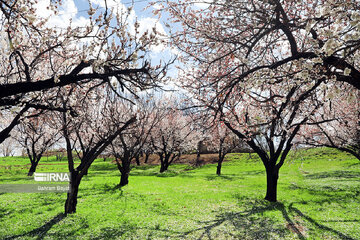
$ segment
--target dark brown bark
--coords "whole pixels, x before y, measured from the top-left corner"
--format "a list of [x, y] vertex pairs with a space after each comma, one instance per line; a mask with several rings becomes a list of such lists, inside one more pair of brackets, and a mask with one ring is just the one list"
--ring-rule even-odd
[[140, 74], [142, 73], [147, 74], [148, 72], [148, 68], [146, 65], [141, 68], [135, 69], [111, 70], [113, 71], [106, 73], [85, 73], [79, 74], [83, 69], [91, 65], [91, 61], [87, 62], [81, 62], [75, 67], [71, 73], [67, 75], [61, 75], [58, 80], [60, 81], [55, 81], [54, 77], [48, 79], [31, 82], [21, 82], [5, 84], [0, 86], [0, 98], [12, 96], [19, 94], [38, 91], [52, 89], [50, 88], [60, 87], [68, 85], [75, 83], [80, 83], [81, 81], [95, 79], [103, 79], [108, 77], [125, 75]]
[[160, 173], [164, 172], [164, 171], [168, 170], [168, 168], [174, 160], [179, 159], [181, 155], [181, 153], [177, 154], [167, 153], [159, 153], [160, 161], [161, 162]]
[[121, 173], [120, 183], [119, 186], [122, 186], [120, 187], [127, 185], [129, 182], [128, 177], [129, 179], [129, 175], [130, 169], [126, 170], [125, 168]]
[[145, 152], [145, 159], [144, 163], [147, 163], [150, 155], [150, 152]]
[[32, 163], [31, 161], [31, 165], [28, 173], [28, 176], [33, 176], [33, 174], [36, 170], [38, 163], [37, 161], [33, 161]]
[[161, 162], [160, 173], [162, 173], [166, 171], [167, 169], [168, 171], [168, 165], [163, 162]]
[[86, 154], [86, 157], [83, 157], [81, 163], [76, 169], [72, 169], [74, 164], [72, 157], [70, 141], [67, 141], [67, 147], [69, 160], [69, 169], [71, 174], [70, 189], [69, 193], [67, 195], [67, 199], [65, 203], [65, 214], [70, 214], [76, 212], [77, 198], [78, 191], [81, 180], [84, 175], [88, 170], [91, 165], [94, 161], [119, 134], [130, 125], [136, 121], [136, 117], [134, 117], [129, 120], [120, 128], [115, 132], [107, 138], [100, 141]]
[[124, 154], [124, 155], [121, 159], [121, 163], [123, 164], [120, 164], [120, 159], [117, 158], [116, 161], [118, 169], [119, 170], [121, 174], [119, 186], [121, 187], [126, 185], [130, 182], [128, 181], [130, 170], [130, 158], [128, 154]]
[[195, 165], [198, 166], [200, 165], [200, 159], [201, 153], [200, 155], [200, 151], [198, 148], [197, 152], [196, 161], [195, 160]]
[[219, 157], [218, 162], [216, 174], [219, 175], [221, 175], [222, 162], [223, 162], [225, 155], [220, 153], [219, 152]]
[[276, 202], [277, 200], [277, 186], [279, 170], [275, 167], [267, 167], [266, 169], [267, 185], [267, 189], [265, 199], [271, 202]]
[[27, 104], [13, 119], [9, 125], [0, 132], [0, 144], [7, 138], [10, 136], [10, 132], [14, 129], [15, 126], [19, 124], [21, 116], [29, 109], [29, 106]]
[[217, 169], [216, 174], [220, 176], [221, 175], [221, 171], [222, 163], [221, 161], [218, 161]]
[[220, 139], [218, 160], [217, 170], [216, 174], [219, 175], [221, 175], [221, 171], [222, 163], [226, 154], [225, 149], [224, 151], [223, 145], [225, 138], [221, 138], [223, 139]]
[[138, 153], [135, 158], [137, 166], [140, 166], [140, 156]]
[[67, 198], [65, 204], [65, 214], [71, 214], [76, 212], [77, 202], [78, 191], [82, 176], [81, 175], [80, 176], [78, 171], [74, 170], [75, 171], [71, 172], [70, 186], [69, 192], [67, 194]]

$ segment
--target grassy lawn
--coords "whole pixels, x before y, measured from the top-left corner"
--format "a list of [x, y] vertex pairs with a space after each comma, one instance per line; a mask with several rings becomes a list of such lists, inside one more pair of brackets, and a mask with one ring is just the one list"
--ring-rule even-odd
[[[121, 189], [115, 188], [120, 179], [116, 165], [99, 159], [91, 166], [88, 176], [81, 182], [76, 215], [63, 216], [63, 212], [66, 193], [0, 193], [0, 239], [360, 239], [360, 161], [347, 154], [329, 149], [311, 149], [306, 151], [292, 152], [280, 172], [278, 191], [279, 203], [270, 203], [263, 200], [266, 188], [265, 172], [261, 162], [253, 154], [251, 159], [248, 154], [230, 154], [223, 166], [221, 177], [215, 175], [216, 165], [210, 164], [197, 168], [182, 164], [170, 166], [168, 172], [159, 175], [159, 166], [147, 166], [133, 167], [129, 180], [129, 185]], [[21, 158], [0, 158], [0, 184], [17, 183], [34, 183], [33, 179], [26, 176], [29, 160]], [[68, 166], [63, 162], [56, 162], [54, 158], [45, 159], [40, 162], [37, 172], [66, 171]]]

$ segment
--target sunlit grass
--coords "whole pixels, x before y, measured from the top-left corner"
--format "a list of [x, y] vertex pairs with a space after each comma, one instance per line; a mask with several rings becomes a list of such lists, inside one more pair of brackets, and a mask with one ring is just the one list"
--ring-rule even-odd
[[[351, 156], [331, 149], [312, 149], [305, 151], [292, 152], [280, 172], [278, 195], [279, 203], [269, 203], [263, 200], [266, 186], [264, 167], [254, 154], [231, 154], [223, 165], [222, 176], [215, 176], [216, 165], [207, 165], [197, 168], [186, 165], [171, 165], [168, 172], [159, 174], [159, 166], [147, 166], [133, 167], [129, 180], [129, 185], [121, 189], [115, 188], [120, 180], [116, 166], [109, 161], [97, 160], [90, 169], [89, 174], [80, 185], [77, 213], [66, 217], [62, 214], [66, 194], [54, 193], [41, 194], [31, 193], [0, 193], [0, 239], [161, 239], [329, 239], [360, 239], [360, 162]], [[26, 177], [28, 160], [18, 158], [2, 159], [0, 161], [0, 183], [33, 183], [32, 179]], [[38, 167], [38, 172], [67, 171], [66, 162], [47, 161]], [[5, 166], [12, 166], [11, 170]]]

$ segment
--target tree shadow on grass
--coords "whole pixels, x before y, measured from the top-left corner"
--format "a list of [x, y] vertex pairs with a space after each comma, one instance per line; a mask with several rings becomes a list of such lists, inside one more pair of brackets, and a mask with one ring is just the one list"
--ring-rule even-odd
[[[295, 213], [299, 216], [305, 220], [309, 222], [313, 225], [319, 229], [329, 232], [335, 235], [336, 235], [337, 239], [355, 240], [355, 239], [341, 232], [319, 223], [312, 218], [308, 216], [302, 212], [298, 209], [294, 207], [293, 208], [293, 203], [291, 203], [288, 208], [290, 212], [294, 212]], [[337, 221], [342, 222], [344, 222], [345, 221], [339, 220]], [[356, 220], [354, 221], [359, 221], [360, 220]], [[355, 220], [351, 220], [353, 221]]]
[[24, 238], [25, 237], [37, 237], [36, 239], [40, 240], [44, 238], [47, 234], [50, 229], [56, 224], [66, 217], [67, 216], [63, 213], [59, 213], [49, 221], [40, 227], [33, 230], [29, 232], [22, 234], [9, 237], [6, 237], [5, 240], [20, 239]]
[[4, 208], [0, 208], [0, 222], [2, 218], [13, 213], [13, 210], [9, 210]]
[[336, 170], [338, 171], [334, 171], [322, 172], [306, 175], [305, 178], [310, 179], [314, 179], [333, 178], [360, 178], [360, 172], [352, 171]]
[[119, 237], [125, 235], [123, 234], [135, 233], [137, 226], [135, 225], [124, 223], [126, 224], [122, 223], [118, 225], [120, 226], [112, 227], [105, 227], [100, 230], [100, 233], [90, 239], [94, 240], [111, 239], [116, 239]]
[[246, 171], [240, 172], [244, 175], [260, 175], [265, 174], [265, 170], [253, 170], [251, 171]]
[[220, 180], [218, 179], [231, 181], [235, 180], [244, 179], [246, 178], [233, 174], [224, 174], [218, 175], [214, 174], [210, 174], [206, 176], [205, 175], [206, 180], [212, 181], [213, 180]]
[[[298, 209], [293, 206], [293, 203], [287, 206], [280, 202], [275, 203], [271, 203], [264, 201], [247, 199], [246, 197], [239, 197], [239, 203], [245, 206], [246, 210], [239, 212], [221, 212], [216, 215], [214, 220], [199, 222], [197, 223], [202, 227], [196, 228], [191, 230], [177, 235], [180, 238], [188, 238], [197, 235], [197, 239], [216, 239], [219, 235], [225, 238], [246, 239], [272, 239], [276, 238], [283, 239], [291, 238], [292, 233], [296, 235], [298, 239], [307, 239], [307, 229], [305, 225], [306, 222], [315, 227], [315, 232], [316, 229], [329, 233], [339, 239], [353, 240], [354, 238], [337, 230], [319, 223], [312, 218], [303, 213]], [[263, 214], [268, 211], [280, 211], [284, 221], [276, 221], [275, 218], [265, 217], [267, 216]], [[340, 222], [345, 222], [348, 220], [336, 220]], [[356, 219], [349, 222], [360, 222]]]
[[304, 192], [311, 195], [315, 197], [308, 201], [298, 202], [304, 204], [309, 204], [310, 201], [312, 205], [313, 204], [317, 204], [321, 205], [325, 204], [336, 203], [343, 205], [347, 205], [347, 202], [351, 201], [355, 198], [359, 197], [360, 191], [356, 187], [350, 188], [347, 186], [337, 186], [333, 184], [329, 183], [327, 185], [323, 185], [299, 186], [294, 183], [289, 185], [288, 189], [300, 191], [300, 196], [302, 192]]
[[[264, 201], [258, 201], [254, 204], [249, 201], [249, 206], [246, 211], [236, 212], [223, 212], [216, 215], [214, 220], [202, 222], [198, 223], [203, 226], [183, 233], [177, 236], [181, 238], [187, 238], [193, 235], [198, 235], [198, 239], [215, 239], [219, 236], [222, 236], [226, 238], [245, 239], [272, 239], [277, 238], [284, 239], [290, 234], [289, 230], [297, 235], [299, 239], [306, 239], [302, 227], [291, 219], [285, 207], [282, 203], [268, 203]], [[282, 214], [287, 223], [285, 228], [282, 222], [280, 223], [270, 218], [263, 216], [263, 213], [267, 211], [277, 211], [275, 210], [281, 211]]]
[[117, 166], [115, 164], [105, 163], [100, 163], [92, 165], [89, 169], [89, 171], [112, 171], [117, 170]]

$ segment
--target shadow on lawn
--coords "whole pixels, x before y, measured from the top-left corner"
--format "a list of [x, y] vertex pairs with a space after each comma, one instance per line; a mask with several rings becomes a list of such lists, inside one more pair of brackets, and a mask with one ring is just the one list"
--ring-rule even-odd
[[100, 233], [97, 234], [97, 236], [90, 238], [93, 240], [111, 239], [115, 239], [120, 236], [122, 236], [125, 234], [133, 233], [136, 231], [137, 227], [138, 226], [127, 223], [122, 223], [115, 227], [105, 227], [100, 229]]
[[46, 236], [48, 231], [56, 224], [66, 217], [66, 215], [62, 213], [60, 213], [57, 215], [40, 227], [35, 229], [31, 231], [26, 233], [5, 238], [5, 240], [17, 239], [21, 239], [25, 237], [38, 237], [35, 239], [42, 239]]
[[233, 174], [222, 174], [219, 176], [215, 174], [209, 174], [205, 176], [206, 180], [212, 181], [213, 180], [219, 180], [219, 179], [232, 181], [235, 180], [241, 179], [245, 179], [244, 177]]
[[[2, 218], [6, 216], [11, 214], [13, 211], [14, 210], [9, 210], [4, 208], [0, 208], [0, 222]], [[1, 196], [1, 192], [0, 194]]]
[[214, 220], [202, 222], [198, 223], [203, 226], [186, 232], [178, 236], [184, 238], [190, 237], [190, 235], [198, 235], [198, 239], [214, 239], [220, 236], [227, 238], [244, 239], [271, 239], [276, 238], [284, 239], [288, 235], [288, 231], [283, 225], [276, 222], [272, 219], [262, 216], [265, 211], [281, 210], [286, 219], [292, 224], [292, 230], [296, 231], [300, 239], [305, 239], [304, 235], [301, 232], [292, 222], [285, 209], [280, 203], [272, 204], [268, 204], [259, 202], [255, 204], [251, 203], [250, 202], [247, 210], [240, 212], [224, 212], [217, 215]]
[[306, 174], [305, 178], [310, 179], [314, 179], [333, 178], [360, 178], [360, 172], [350, 171], [338, 170], [336, 171], [321, 172], [307, 175]]
[[[187, 238], [196, 235], [198, 239], [215, 239], [219, 236], [222, 236], [226, 238], [247, 239], [272, 239], [276, 238], [285, 239], [291, 237], [291, 232], [296, 235], [298, 239], [306, 239], [308, 230], [305, 226], [305, 222], [313, 227], [312, 231], [317, 231], [317, 229], [331, 234], [337, 239], [353, 240], [353, 238], [337, 230], [319, 223], [315, 220], [294, 207], [292, 202], [288, 207], [279, 202], [275, 203], [270, 203], [265, 201], [245, 199], [240, 197], [239, 201], [243, 204], [248, 204], [246, 211], [238, 212], [223, 212], [216, 215], [214, 220], [197, 223], [202, 227], [196, 228], [186, 232], [178, 234], [178, 238]], [[280, 211], [285, 222], [275, 220], [265, 216], [263, 214], [268, 211]], [[345, 222], [348, 220], [337, 220], [340, 222]], [[352, 220], [349, 222], [357, 222], [360, 220]]]
[[[302, 212], [298, 209], [294, 207], [293, 208], [293, 203], [291, 203], [288, 208], [290, 212], [294, 212], [295, 213], [303, 219], [307, 221], [317, 228], [331, 233], [335, 235], [336, 235], [337, 239], [355, 240], [355, 239], [341, 232], [324, 225], [319, 223], [312, 218], [308, 216]], [[346, 222], [346, 220], [336, 220], [339, 222]], [[351, 220], [351, 222], [358, 221], [360, 220]]]

